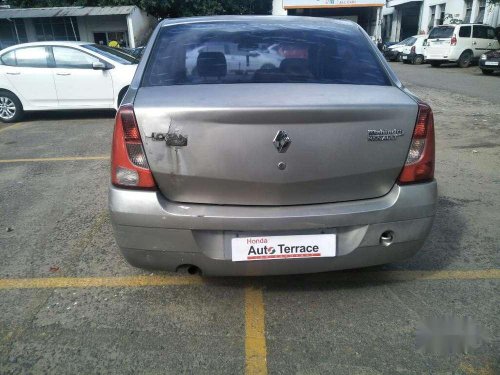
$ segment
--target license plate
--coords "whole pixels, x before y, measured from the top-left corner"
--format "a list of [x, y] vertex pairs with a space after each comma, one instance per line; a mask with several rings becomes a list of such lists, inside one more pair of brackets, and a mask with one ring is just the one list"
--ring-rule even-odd
[[407, 59], [407, 56], [403, 56], [402, 59], [405, 60]]
[[318, 234], [315, 235], [268, 236], [254, 237], [233, 238], [231, 243], [232, 249], [232, 261], [246, 261], [265, 260], [288, 259], [305, 259], [310, 258], [333, 257], [336, 255], [336, 234]]
[[497, 62], [487, 61], [486, 60], [485, 65], [492, 66], [497, 66], [500, 64]]

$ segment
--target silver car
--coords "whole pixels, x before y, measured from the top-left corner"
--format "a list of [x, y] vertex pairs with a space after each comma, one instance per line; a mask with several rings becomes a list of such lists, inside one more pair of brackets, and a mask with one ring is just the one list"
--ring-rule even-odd
[[[113, 139], [111, 179], [109, 206], [116, 240], [125, 258], [134, 266], [213, 275], [255, 275], [304, 273], [370, 266], [408, 258], [419, 250], [430, 230], [436, 207], [437, 185], [434, 179], [434, 128], [432, 110], [404, 88], [366, 33], [357, 24], [347, 21], [303, 17], [227, 16], [164, 20], [155, 30], [117, 115]], [[273, 65], [264, 56], [271, 47], [280, 56]], [[228, 69], [232, 54], [238, 54], [239, 69]], [[185, 68], [192, 58], [193, 51], [198, 51], [195, 68]], [[215, 51], [202, 46], [219, 45]]]

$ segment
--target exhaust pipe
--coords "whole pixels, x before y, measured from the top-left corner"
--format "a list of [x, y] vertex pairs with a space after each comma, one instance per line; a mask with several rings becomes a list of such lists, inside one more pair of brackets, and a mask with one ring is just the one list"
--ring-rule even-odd
[[380, 244], [384, 246], [390, 246], [392, 243], [394, 239], [394, 232], [389, 230], [382, 233], [380, 239]]

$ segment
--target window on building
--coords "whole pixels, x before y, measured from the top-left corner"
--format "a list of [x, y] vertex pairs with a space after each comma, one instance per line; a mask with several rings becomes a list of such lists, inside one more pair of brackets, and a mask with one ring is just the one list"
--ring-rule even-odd
[[435, 18], [436, 6], [431, 6], [430, 9], [430, 18], [428, 28], [430, 29], [435, 26], [434, 25]]
[[473, 1], [471, 0], [467, 0], [465, 2], [465, 6], [466, 10], [465, 12], [464, 23], [470, 23], [471, 21], [472, 11], [472, 7]]
[[37, 18], [33, 19], [36, 35], [38, 41], [79, 41], [80, 39], [76, 17], [54, 17], [50, 18]]
[[486, 5], [486, 0], [480, 0], [479, 3], [479, 11], [475, 21], [477, 23], [483, 23], [484, 21]]
[[73, 48], [61, 47], [54, 47], [52, 48], [56, 67], [61, 68], [91, 69], [94, 62], [101, 62], [98, 58]]
[[22, 19], [0, 19], [0, 49], [6, 48], [13, 45], [21, 43], [25, 43], [28, 42], [24, 22]]
[[443, 23], [445, 18], [445, 14], [446, 4], [441, 4], [440, 7], [441, 12], [440, 13], [439, 18], [437, 22], [438, 25], [443, 25]]

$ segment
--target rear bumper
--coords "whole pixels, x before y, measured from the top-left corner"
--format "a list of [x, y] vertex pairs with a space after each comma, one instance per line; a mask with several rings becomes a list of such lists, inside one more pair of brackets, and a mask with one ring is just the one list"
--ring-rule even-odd
[[391, 61], [395, 60], [400, 52], [392, 50], [387, 50], [383, 53], [385, 58]]
[[[387, 195], [379, 198], [348, 202], [299, 206], [270, 207], [220, 206], [175, 203], [166, 200], [160, 193], [110, 188], [109, 205], [116, 240], [124, 256], [131, 264], [139, 267], [163, 269], [174, 271], [181, 265], [193, 265], [201, 269], [204, 275], [255, 275], [305, 273], [361, 267], [390, 262], [410, 257], [421, 247], [430, 230], [435, 212], [437, 195], [437, 183], [433, 182], [403, 186], [395, 185]], [[237, 236], [307, 234], [337, 232], [337, 256], [332, 258], [276, 260], [241, 262], [231, 262], [231, 239]], [[388, 230], [394, 231], [394, 242], [389, 246], [382, 246], [379, 241], [381, 233]]]

